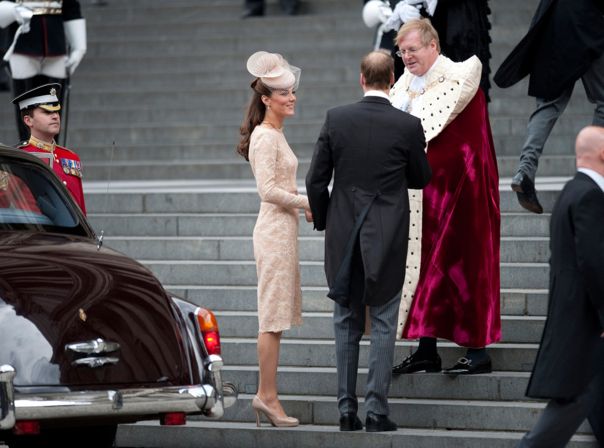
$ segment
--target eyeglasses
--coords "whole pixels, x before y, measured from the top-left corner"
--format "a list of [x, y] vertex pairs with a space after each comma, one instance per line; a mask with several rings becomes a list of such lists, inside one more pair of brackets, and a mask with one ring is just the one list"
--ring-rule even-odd
[[417, 52], [423, 48], [425, 48], [425, 46], [424, 46], [417, 48], [412, 48], [414, 47], [404, 50], [400, 50], [395, 53], [398, 57], [401, 57], [405, 55], [405, 54], [412, 55], [416, 54]]

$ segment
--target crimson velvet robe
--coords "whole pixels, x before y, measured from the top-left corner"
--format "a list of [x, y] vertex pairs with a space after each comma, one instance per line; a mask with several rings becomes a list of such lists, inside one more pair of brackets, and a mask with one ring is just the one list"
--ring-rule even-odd
[[422, 249], [419, 281], [403, 332], [403, 338], [435, 337], [447, 339], [466, 347], [483, 347], [499, 340], [501, 335], [500, 312], [500, 222], [498, 170], [484, 94], [480, 89], [466, 107], [439, 135], [429, 142], [427, 154], [433, 173], [432, 180], [424, 190], [423, 197]]

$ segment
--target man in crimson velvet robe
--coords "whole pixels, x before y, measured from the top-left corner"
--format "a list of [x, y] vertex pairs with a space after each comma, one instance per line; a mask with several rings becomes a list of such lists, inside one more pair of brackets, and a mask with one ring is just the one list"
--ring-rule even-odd
[[459, 374], [491, 372], [492, 366], [485, 346], [499, 340], [501, 335], [499, 253], [500, 222], [498, 172], [484, 93], [479, 89], [481, 65], [476, 56], [458, 64], [439, 54], [438, 35], [427, 19], [407, 22], [399, 31], [397, 42], [407, 70], [390, 92], [393, 105], [420, 117], [428, 141], [427, 154], [433, 173], [432, 180], [412, 207], [411, 227], [419, 230], [411, 237], [399, 324], [403, 338], [420, 339], [419, 349], [392, 370], [395, 374], [441, 370], [441, 361], [436, 348], [436, 338], [447, 339], [467, 348], [467, 353], [446, 373]]

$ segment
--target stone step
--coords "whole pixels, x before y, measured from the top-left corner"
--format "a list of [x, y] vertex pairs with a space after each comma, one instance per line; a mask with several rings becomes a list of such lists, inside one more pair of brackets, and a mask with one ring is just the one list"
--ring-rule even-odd
[[[177, 237], [119, 236], [105, 235], [105, 245], [137, 259], [154, 260], [238, 260], [249, 261], [254, 259], [252, 239], [251, 235], [253, 228], [250, 228], [248, 236], [232, 237]], [[501, 262], [544, 263], [548, 261], [550, 255], [549, 248], [549, 239], [544, 237], [503, 237], [501, 241]], [[322, 235], [311, 237], [299, 237], [299, 259], [303, 261], [322, 261], [324, 253], [324, 239]]]
[[[128, 4], [118, 7], [112, 7], [101, 9], [96, 9], [99, 13], [86, 16], [87, 20], [93, 25], [107, 21], [116, 24], [125, 25], [130, 23], [134, 25], [154, 23], [162, 23], [163, 25], [176, 28], [182, 24], [196, 23], [200, 20], [232, 18], [239, 18], [243, 12], [242, 4], [222, 4], [218, 6], [204, 1], [197, 4], [189, 4], [170, 1], [163, 5], [151, 4], [143, 8]], [[361, 7], [356, 8], [342, 7], [347, 2], [323, 0], [315, 0], [303, 3], [300, 14], [326, 15], [338, 13], [342, 17], [349, 17], [357, 19], [361, 25]], [[298, 16], [272, 15], [272, 20], [286, 20], [291, 21], [296, 20]], [[267, 12], [278, 13], [279, 9], [271, 3]], [[242, 24], [252, 20], [264, 21], [264, 17], [255, 19], [248, 19]]]
[[[214, 159], [210, 158], [197, 159], [163, 160], [147, 160], [101, 161], [87, 161], [86, 155], [91, 151], [77, 151], [85, 165], [85, 175], [87, 180], [100, 181], [108, 179], [120, 180], [171, 179], [177, 176], [181, 179], [253, 179], [249, 163], [231, 150], [225, 153], [223, 158]], [[571, 156], [555, 155], [551, 156], [545, 155], [540, 160], [538, 175], [546, 177], [557, 176], [572, 176], [576, 170], [575, 158]], [[516, 174], [518, 167], [518, 156], [504, 156], [498, 158], [498, 166], [500, 177], [512, 177]], [[298, 154], [298, 179], [303, 180], [309, 168], [311, 155]]]
[[[333, 340], [306, 339], [294, 339], [284, 338], [281, 343], [279, 367], [335, 367], [335, 344]], [[495, 371], [531, 372], [539, 344], [527, 343], [497, 343], [489, 345], [488, 349]], [[225, 360], [236, 365], [257, 365], [256, 344], [256, 338], [232, 338], [222, 335], [221, 340], [222, 353]], [[438, 352], [445, 367], [452, 366], [458, 358], [465, 355], [466, 350], [450, 342], [443, 341], [438, 343]], [[400, 362], [417, 347], [417, 343], [397, 340], [395, 350], [395, 362]], [[369, 341], [364, 338], [361, 342], [359, 360], [359, 365], [362, 369], [367, 367], [367, 361]]]
[[[404, 399], [389, 399], [390, 418], [402, 427], [432, 429], [500, 431], [526, 431], [533, 427], [545, 404], [537, 402], [512, 402], [489, 400], [450, 400]], [[339, 417], [335, 396], [314, 396], [280, 395], [280, 400], [287, 414], [297, 416], [302, 424], [327, 425], [337, 425]], [[250, 404], [253, 395], [240, 395], [237, 403], [225, 411], [225, 419], [231, 421], [253, 422], [255, 417]], [[578, 430], [578, 434], [591, 434], [591, 429], [585, 421]], [[359, 399], [359, 414], [364, 415], [363, 404]]]
[[[393, 377], [388, 398], [464, 400], [533, 401], [524, 396], [530, 376], [530, 372], [514, 372], [498, 371], [490, 374], [464, 375], [453, 377], [440, 373], [418, 373]], [[337, 375], [335, 367], [280, 367], [277, 376], [279, 394], [293, 395], [326, 396], [334, 395], [337, 390]], [[225, 380], [235, 384], [241, 394], [254, 394], [258, 386], [258, 367], [254, 365], [227, 365], [223, 371]], [[357, 395], [363, 397], [368, 373], [368, 368], [360, 368], [358, 372]]]
[[[502, 342], [509, 343], [540, 343], [545, 319], [541, 316], [502, 316]], [[256, 312], [244, 312], [240, 311], [230, 312], [216, 311], [216, 316], [219, 322], [221, 334], [230, 338], [255, 338], [258, 333], [258, 321]], [[312, 339], [334, 339], [332, 313], [312, 313], [304, 312], [303, 316], [304, 324], [300, 327], [292, 329], [284, 333], [284, 338], [301, 339], [305, 340]]]
[[[100, 183], [90, 187], [84, 184], [87, 208], [92, 213], [148, 213], [155, 214], [168, 213], [172, 214], [209, 213], [257, 213], [259, 208], [259, 197], [253, 186], [248, 182], [242, 182], [225, 180], [224, 182], [207, 182], [208, 187], [183, 184], [183, 186], [171, 188], [166, 187], [156, 188], [152, 185], [147, 186], [142, 182], [140, 187], [121, 190], [124, 192], [106, 192]], [[505, 186], [500, 192], [500, 208], [503, 213], [510, 212], [518, 213], [524, 211], [517, 203], [516, 194]], [[537, 182], [537, 189], [539, 193], [539, 199], [545, 211], [549, 213], [559, 192], [559, 185], [555, 186], [556, 190], [551, 190], [548, 184], [541, 185]], [[112, 183], [112, 188], [120, 188], [118, 181]], [[299, 192], [303, 193], [305, 189], [301, 188]]]
[[[363, 431], [341, 433], [337, 426], [315, 425], [305, 425], [294, 428], [271, 428], [266, 425], [258, 429], [254, 423], [214, 421], [190, 421], [185, 427], [161, 426], [157, 423], [149, 422], [127, 425], [120, 425], [117, 435], [117, 446], [122, 447], [153, 447], [162, 448], [173, 445], [174, 440], [178, 440], [179, 448], [194, 448], [199, 446], [199, 439], [209, 446], [218, 446], [226, 448], [255, 447], [269, 448], [302, 447], [363, 448], [367, 447], [382, 448], [402, 447], [425, 448], [459, 447], [468, 448], [514, 448], [523, 434], [519, 432], [510, 432], [433, 429], [399, 428], [396, 432], [380, 433], [367, 433]], [[569, 448], [597, 448], [596, 443], [592, 435], [575, 435], [567, 446]]]
[[[141, 59], [154, 55], [186, 58], [193, 54], [203, 53], [205, 56], [214, 57], [221, 53], [232, 62], [238, 59], [244, 63], [248, 56], [261, 47], [284, 54], [290, 63], [303, 67], [305, 62], [310, 60], [310, 53], [320, 45], [322, 52], [356, 52], [360, 50], [365, 53], [371, 50], [374, 35], [368, 28], [352, 31], [305, 29], [296, 31], [296, 39], [287, 39], [275, 40], [274, 34], [243, 33], [228, 36], [220, 35], [201, 36], [197, 39], [191, 38], [187, 39], [177, 36], [158, 35], [154, 37], [142, 37], [130, 35], [128, 39], [118, 39], [110, 37], [106, 40], [101, 36], [91, 40], [88, 46], [86, 57], [90, 59], [98, 57], [127, 58]], [[513, 49], [518, 41], [500, 40], [494, 40], [489, 47], [494, 60], [503, 60]], [[347, 36], [346, 40], [340, 38], [343, 34]]]
[[[107, 45], [111, 43], [120, 43], [145, 40], [150, 41], [172, 40], [191, 41], [202, 41], [204, 46], [206, 39], [220, 37], [226, 41], [241, 40], [242, 38], [265, 39], [267, 24], [265, 20], [246, 20], [244, 28], [239, 17], [225, 15], [221, 17], [196, 17], [193, 21], [182, 23], [177, 27], [171, 27], [168, 34], [158, 34], [157, 26], [150, 23], [117, 23], [107, 20], [101, 22], [95, 21], [88, 22], [89, 45]], [[373, 36], [373, 30], [367, 29], [361, 21], [360, 10], [358, 16], [352, 15], [301, 15], [294, 18], [279, 17], [279, 20], [271, 20], [270, 27], [273, 34], [286, 33], [296, 33], [296, 37], [308, 33], [311, 40], [314, 35], [330, 34], [333, 40], [344, 35], [351, 38], [362, 36], [362, 45], [368, 48]], [[528, 29], [528, 23], [516, 22], [494, 27], [491, 31], [491, 40], [498, 43], [516, 44]], [[225, 35], [224, 29], [239, 29], [239, 33]], [[268, 43], [270, 48], [277, 43], [274, 39]]]
[[[129, 125], [74, 127], [69, 129], [69, 140], [73, 147], [80, 147], [82, 142], [92, 142], [110, 145], [115, 143], [118, 148], [123, 144], [136, 144], [143, 145], [164, 142], [177, 144], [190, 143], [201, 141], [230, 143], [233, 148], [237, 145], [239, 136], [239, 124], [223, 125], [174, 123], [170, 124], [160, 123], [146, 123], [134, 127]], [[520, 126], [514, 127], [512, 123], [496, 120], [492, 130], [495, 138], [495, 147], [498, 154], [514, 156], [520, 153], [521, 144], [526, 137], [524, 129]], [[287, 138], [295, 140], [305, 140], [309, 143], [314, 143], [318, 137], [323, 121], [305, 122], [294, 121], [288, 125], [285, 133]], [[573, 142], [577, 132], [588, 123], [587, 118], [583, 119], [577, 118], [566, 121], [567, 124], [556, 129], [552, 133], [552, 138], [560, 137]], [[0, 129], [0, 136], [9, 136], [15, 134], [15, 129], [8, 123]], [[546, 148], [546, 155], [559, 154]], [[569, 156], [572, 152], [567, 149], [561, 153]], [[509, 145], [514, 137], [519, 144]], [[233, 161], [240, 160], [234, 153], [231, 157]], [[504, 146], [500, 145], [504, 141], [508, 142]]]
[[[234, 312], [253, 312], [257, 310], [257, 291], [255, 286], [232, 286], [220, 285], [216, 286], [196, 285], [173, 285], [165, 284], [166, 289], [172, 293], [200, 306], [219, 312], [229, 311]], [[541, 289], [501, 289], [501, 314], [511, 316], [545, 316], [547, 311], [547, 290]], [[316, 312], [333, 313], [333, 302], [326, 297], [327, 291], [326, 286], [312, 287], [303, 285], [302, 290], [303, 295], [302, 308], [304, 312]]]
[[[182, 213], [176, 214], [141, 213], [107, 214], [92, 213], [87, 216], [97, 233], [104, 229], [108, 237], [121, 236], [174, 237], [178, 236], [185, 237], [250, 236], [257, 219], [257, 212], [251, 213]], [[539, 215], [526, 213], [502, 213], [501, 235], [507, 237], [546, 237], [550, 234], [548, 228], [550, 215], [546, 214]], [[320, 234], [307, 225], [300, 225], [298, 233], [302, 236], [316, 236]]]
[[[162, 283], [174, 285], [223, 285], [246, 286], [255, 285], [257, 281], [256, 272], [256, 267], [253, 261], [221, 261], [211, 260], [207, 261], [153, 260], [141, 260], [159, 279]], [[501, 288], [547, 289], [549, 276], [549, 267], [547, 263], [501, 263]], [[325, 286], [325, 278], [323, 262], [315, 261], [300, 261], [300, 268], [303, 284], [307, 286]]]

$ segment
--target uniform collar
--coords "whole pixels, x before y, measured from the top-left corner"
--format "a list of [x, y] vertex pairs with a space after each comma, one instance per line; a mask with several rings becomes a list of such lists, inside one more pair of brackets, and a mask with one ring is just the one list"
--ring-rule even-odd
[[28, 143], [31, 145], [48, 152], [54, 152], [55, 146], [56, 148], [56, 142], [55, 144], [54, 139], [51, 143], [45, 142], [33, 136], [30, 136]]

